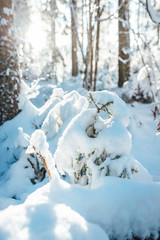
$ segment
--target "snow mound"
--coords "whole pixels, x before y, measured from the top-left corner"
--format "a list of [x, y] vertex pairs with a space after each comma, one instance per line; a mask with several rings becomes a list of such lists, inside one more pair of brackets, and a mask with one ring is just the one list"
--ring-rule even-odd
[[10, 207], [0, 212], [0, 233], [1, 239], [6, 240], [12, 239], [15, 240], [49, 239], [53, 239], [57, 240], [62, 239], [86, 239], [90, 240], [95, 239], [124, 239], [122, 240], [130, 239], [134, 236], [144, 239], [153, 236], [153, 238], [157, 239], [160, 228], [160, 185], [157, 183], [142, 183], [136, 181], [111, 177], [101, 179], [97, 188], [91, 190], [75, 185], [71, 185], [58, 178], [55, 177], [52, 182], [39, 189], [28, 197], [24, 204]]
[[78, 213], [65, 204], [62, 204], [50, 201], [47, 195], [40, 190], [42, 194], [39, 194], [39, 190], [27, 199], [28, 200], [22, 205], [15, 206], [11, 206], [7, 209], [1, 212], [0, 213], [0, 233], [1, 239], [6, 240], [30, 240], [34, 239], [39, 240], [46, 239], [65, 240], [80, 239], [89, 240], [91, 239], [96, 240], [101, 239], [107, 240], [108, 238], [106, 233], [98, 226], [94, 224], [88, 223], [87, 220]]

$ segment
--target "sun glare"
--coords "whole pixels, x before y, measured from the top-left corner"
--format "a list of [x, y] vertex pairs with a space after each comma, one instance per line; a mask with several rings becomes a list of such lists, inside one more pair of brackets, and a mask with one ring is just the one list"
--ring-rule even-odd
[[34, 17], [31, 25], [30, 26], [29, 30], [28, 30], [26, 38], [27, 38], [27, 41], [30, 45], [31, 46], [34, 53], [36, 55], [40, 54], [41, 50], [42, 52], [46, 46], [47, 38], [46, 33], [43, 29], [42, 22], [39, 15], [38, 15]]

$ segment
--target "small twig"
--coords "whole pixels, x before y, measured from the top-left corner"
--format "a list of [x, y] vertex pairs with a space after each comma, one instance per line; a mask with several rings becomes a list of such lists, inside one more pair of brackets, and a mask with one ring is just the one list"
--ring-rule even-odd
[[89, 95], [89, 96], [91, 100], [96, 107], [97, 108], [97, 112], [98, 114], [101, 110], [105, 109], [109, 115], [112, 115], [109, 111], [107, 107], [108, 106], [111, 104], [113, 104], [113, 101], [110, 101], [104, 104], [100, 107], [96, 104], [90, 92]]
[[100, 110], [98, 106], [95, 102], [90, 92], [89, 94], [88, 94], [92, 102], [93, 102], [97, 109], [97, 112], [101, 111]]
[[109, 111], [107, 107], [108, 106], [111, 104], [113, 104], [113, 101], [110, 101], [105, 104], [101, 106], [100, 110], [105, 109], [106, 109], [107, 113], [110, 115], [112, 115]]

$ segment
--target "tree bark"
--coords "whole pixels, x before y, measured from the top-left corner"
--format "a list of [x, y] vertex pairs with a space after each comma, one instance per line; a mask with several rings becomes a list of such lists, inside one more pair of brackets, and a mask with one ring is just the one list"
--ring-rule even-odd
[[11, 119], [17, 115], [19, 111], [18, 103], [18, 99], [20, 88], [20, 79], [18, 63], [18, 56], [16, 51], [16, 47], [14, 33], [13, 20], [13, 16], [12, 1], [10, 0], [1, 0], [0, 3], [0, 125], [1, 125], [6, 121]]
[[118, 27], [119, 45], [119, 53], [118, 64], [119, 68], [118, 75], [118, 86], [121, 87], [123, 86], [124, 82], [129, 80], [130, 74], [130, 53], [129, 55], [130, 47], [130, 43], [129, 24], [129, 0], [119, 0], [119, 11], [118, 18], [119, 16], [118, 23]]

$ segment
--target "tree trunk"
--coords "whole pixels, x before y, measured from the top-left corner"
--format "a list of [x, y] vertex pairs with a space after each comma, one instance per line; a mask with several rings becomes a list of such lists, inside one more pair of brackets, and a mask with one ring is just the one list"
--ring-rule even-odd
[[92, 82], [93, 68], [93, 36], [92, 21], [92, 15], [91, 4], [91, 0], [89, 2], [89, 33], [88, 37], [89, 39], [89, 43], [90, 61], [89, 59], [90, 65], [89, 73], [88, 86], [88, 90], [91, 90], [92, 86]]
[[77, 76], [78, 74], [78, 67], [77, 50], [77, 33], [76, 29], [77, 25], [76, 27], [77, 21], [77, 13], [76, 15], [77, 4], [76, 0], [71, 0], [71, 26], [72, 48], [72, 76]]
[[13, 26], [13, 16], [12, 1], [10, 0], [1, 0], [0, 3], [0, 125], [1, 125], [6, 121], [11, 119], [17, 115], [19, 111], [18, 104], [18, 99], [20, 88], [20, 80], [18, 64], [18, 58], [17, 54], [16, 49]]
[[130, 74], [130, 55], [129, 53], [130, 49], [130, 45], [129, 26], [129, 0], [119, 0], [119, 13], [118, 27], [119, 45], [119, 53], [118, 64], [119, 68], [118, 77], [118, 86], [121, 87], [123, 86], [124, 82], [129, 80]]
[[[98, 70], [99, 54], [99, 48], [100, 32], [100, 21], [97, 21], [97, 26], [96, 37], [96, 43], [95, 58], [95, 65], [94, 80], [94, 86], [93, 90], [96, 91], [96, 87], [97, 77]], [[97, 0], [97, 20], [100, 18], [100, 0]]]
[[57, 58], [56, 42], [56, 23], [55, 18], [56, 20], [56, 15], [57, 7], [56, 0], [52, 0], [50, 1], [51, 17], [51, 36], [52, 52], [52, 63], [51, 61], [52, 67], [52, 71], [54, 72], [55, 80], [57, 80], [56, 66]]

